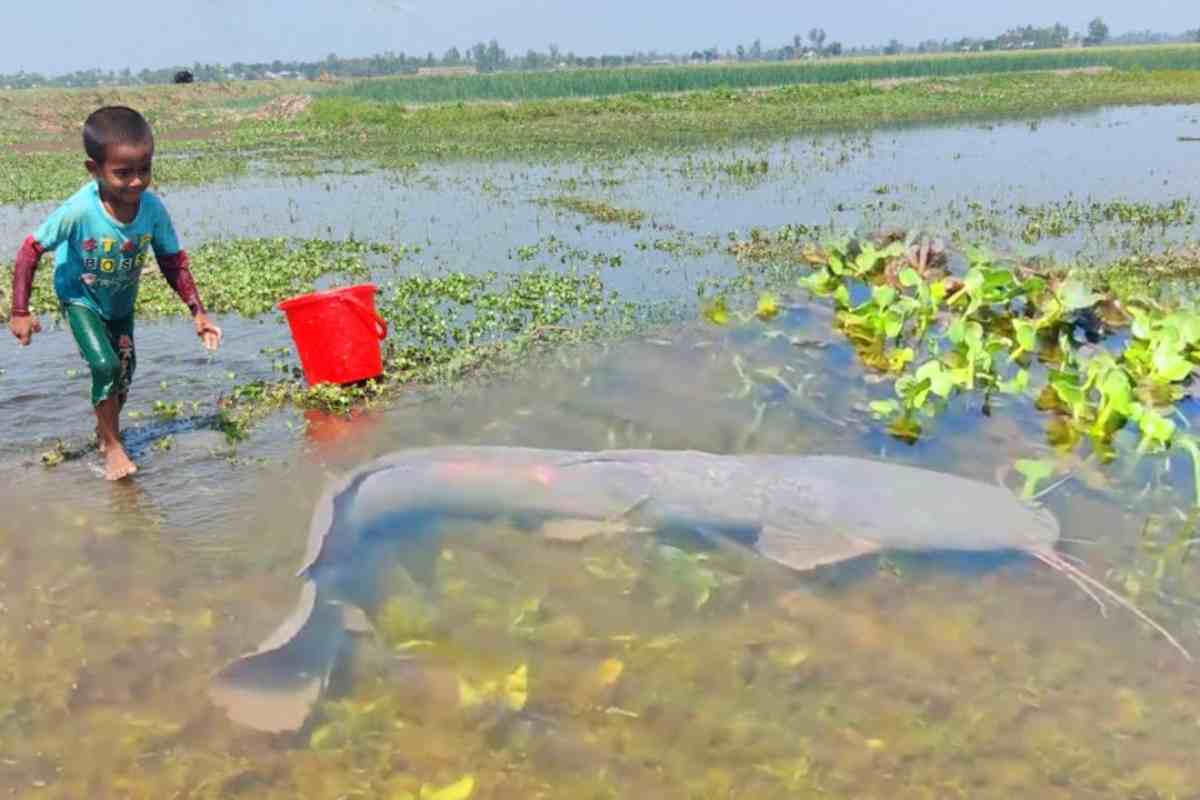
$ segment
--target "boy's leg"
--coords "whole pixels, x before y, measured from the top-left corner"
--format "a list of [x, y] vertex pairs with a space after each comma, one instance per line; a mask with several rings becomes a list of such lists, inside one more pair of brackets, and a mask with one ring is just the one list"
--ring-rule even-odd
[[96, 413], [98, 438], [105, 457], [105, 476], [112, 481], [134, 473], [137, 469], [122, 446], [119, 435], [120, 396], [126, 391], [133, 372], [132, 319], [105, 323], [93, 310], [77, 305], [68, 305], [66, 315], [82, 356], [88, 364], [92, 375], [91, 399]]

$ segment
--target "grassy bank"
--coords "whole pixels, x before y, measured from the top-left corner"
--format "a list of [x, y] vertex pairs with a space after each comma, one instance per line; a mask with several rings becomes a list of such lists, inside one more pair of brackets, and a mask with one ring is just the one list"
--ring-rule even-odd
[[939, 78], [986, 74], [1104, 67], [1118, 69], [1176, 70], [1200, 68], [1200, 45], [964, 54], [915, 55], [822, 61], [708, 65], [499, 73], [465, 76], [402, 77], [359, 81], [336, 91], [340, 94], [368, 100], [407, 103], [429, 103], [480, 100], [505, 101], [609, 96], [641, 92], [662, 93], [707, 90], [717, 88], [754, 88], [894, 79]]
[[[397, 160], [420, 160], [443, 157], [511, 157], [621, 155], [641, 151], [728, 144], [783, 137], [809, 131], [858, 129], [910, 123], [956, 121], [1049, 114], [1123, 104], [1200, 103], [1200, 71], [1155, 71], [1117, 71], [1098, 74], [1031, 73], [928, 80], [881, 85], [864, 82], [794, 86], [768, 91], [736, 91], [724, 89], [669, 95], [636, 94], [585, 100], [542, 100], [519, 103], [479, 103], [409, 108], [398, 103], [369, 101], [345, 96], [321, 96], [290, 132], [331, 147]], [[268, 135], [261, 126], [246, 126], [242, 132], [247, 145]]]
[[[194, 185], [240, 174], [256, 159], [292, 172], [338, 171], [337, 159], [367, 160], [388, 168], [433, 160], [467, 158], [513, 158], [524, 159], [621, 157], [644, 152], [661, 153], [776, 139], [808, 132], [866, 129], [894, 125], [1026, 117], [1120, 105], [1200, 102], [1200, 70], [1136, 70], [1091, 73], [1042, 72], [904, 81], [809, 84], [764, 90], [722, 88], [673, 94], [632, 93], [613, 97], [445, 104], [413, 108], [397, 102], [379, 102], [331, 92], [318, 93], [309, 105], [307, 96], [283, 95], [294, 86], [247, 86], [228, 91], [210, 86], [189, 95], [184, 86], [82, 94], [77, 91], [0, 93], [0, 100], [19, 110], [7, 128], [0, 126], [0, 142], [10, 142], [0, 154], [0, 204], [16, 204], [66, 198], [84, 179], [75, 127], [98, 102], [129, 102], [149, 111], [159, 136], [158, 180], [166, 185]], [[55, 107], [55, 124], [42, 130], [33, 109]]]

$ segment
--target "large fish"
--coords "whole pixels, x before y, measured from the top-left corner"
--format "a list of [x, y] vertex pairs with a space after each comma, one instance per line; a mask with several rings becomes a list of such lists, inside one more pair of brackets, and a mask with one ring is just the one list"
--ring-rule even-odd
[[443, 518], [486, 519], [510, 515], [548, 526], [586, 527], [617, 523], [643, 529], [687, 529], [709, 537], [734, 541], [775, 562], [800, 571], [885, 551], [1015, 551], [1026, 553], [1069, 577], [1098, 602], [1097, 591], [1137, 614], [1187, 656], [1187, 651], [1167, 632], [1119, 596], [1055, 553], [1060, 528], [1050, 512], [1024, 503], [1004, 488], [952, 475], [878, 461], [836, 456], [718, 455], [700, 452], [640, 450], [581, 452], [499, 447], [450, 447], [399, 452], [365, 465], [329, 488], [319, 500], [313, 517], [304, 562], [298, 574], [305, 579], [297, 607], [254, 652], [231, 663], [213, 678], [209, 695], [234, 721], [267, 732], [301, 728], [324, 689], [347, 633], [366, 627], [364, 609], [373, 605], [371, 575], [383, 549], [399, 547]]

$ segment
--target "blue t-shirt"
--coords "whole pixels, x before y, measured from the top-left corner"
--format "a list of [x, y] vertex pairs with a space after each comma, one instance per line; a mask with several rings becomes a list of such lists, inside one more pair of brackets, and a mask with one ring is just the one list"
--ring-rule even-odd
[[143, 192], [137, 215], [131, 223], [123, 224], [110, 215], [101, 202], [98, 184], [93, 181], [82, 188], [55, 211], [33, 235], [45, 250], [55, 250], [55, 289], [60, 302], [65, 305], [78, 304], [90, 308], [106, 320], [128, 317], [133, 313], [141, 274], [151, 248], [157, 257], [177, 254], [180, 249], [171, 220], [161, 200], [150, 191]]

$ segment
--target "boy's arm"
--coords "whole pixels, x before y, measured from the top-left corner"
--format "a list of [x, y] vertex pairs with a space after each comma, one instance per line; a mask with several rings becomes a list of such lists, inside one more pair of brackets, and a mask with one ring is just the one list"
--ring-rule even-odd
[[188, 307], [194, 317], [199, 314], [205, 313], [205, 309], [201, 300], [190, 269], [190, 260], [185, 250], [180, 250], [176, 253], [165, 255], [156, 253], [156, 259], [163, 275], [167, 282]]
[[167, 281], [191, 311], [196, 331], [207, 349], [216, 350], [223, 336], [220, 328], [209, 320], [206, 313], [190, 269], [190, 260], [185, 250], [180, 247], [170, 216], [160, 202], [155, 198], [156, 205], [159, 211], [152, 238], [152, 246], [161, 271]]
[[32, 234], [24, 242], [18, 252], [14, 266], [12, 285], [12, 299], [11, 318], [30, 316], [29, 304], [34, 276], [39, 260], [46, 250]]
[[197, 333], [201, 338], [205, 347], [210, 350], [216, 350], [222, 338], [222, 330], [208, 319], [189, 267], [189, 258], [185, 250], [180, 250], [175, 253], [167, 255], [156, 254], [156, 259], [165, 278], [191, 311]]

